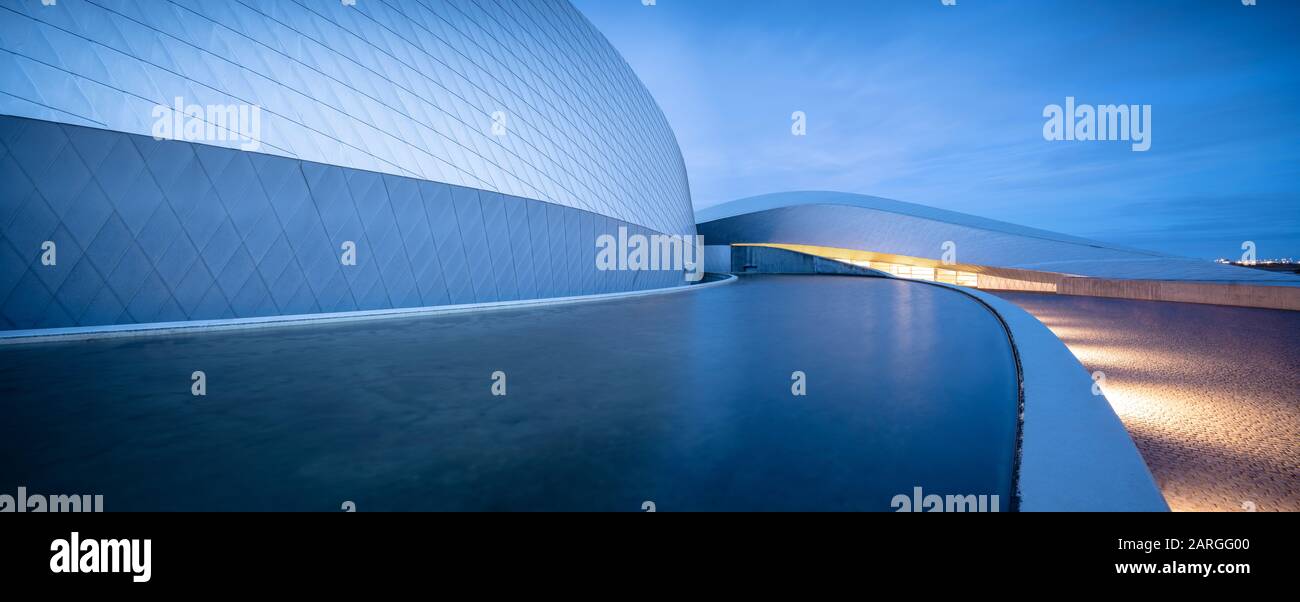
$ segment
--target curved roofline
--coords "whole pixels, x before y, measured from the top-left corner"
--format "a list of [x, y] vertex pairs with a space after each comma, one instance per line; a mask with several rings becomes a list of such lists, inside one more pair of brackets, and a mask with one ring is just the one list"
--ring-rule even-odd
[[773, 193], [744, 198], [726, 202], [696, 211], [695, 216], [698, 224], [775, 209], [809, 205], [843, 205], [891, 213], [966, 227], [1055, 241], [1123, 251], [1155, 257], [1175, 257], [1163, 253], [1115, 245], [1093, 240], [923, 205], [863, 194], [815, 190], [804, 190]]

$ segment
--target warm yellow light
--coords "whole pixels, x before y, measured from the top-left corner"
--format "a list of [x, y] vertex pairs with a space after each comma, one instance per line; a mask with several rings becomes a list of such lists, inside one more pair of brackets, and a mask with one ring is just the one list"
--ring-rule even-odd
[[773, 244], [738, 244], [734, 246], [748, 246], [778, 248], [802, 253], [888, 273], [897, 277], [931, 281], [939, 280], [955, 284], [977, 282], [977, 274], [950, 269], [942, 269], [948, 276], [942, 279], [936, 276], [936, 266], [943, 265], [933, 260], [856, 250], [808, 245], [771, 243]]

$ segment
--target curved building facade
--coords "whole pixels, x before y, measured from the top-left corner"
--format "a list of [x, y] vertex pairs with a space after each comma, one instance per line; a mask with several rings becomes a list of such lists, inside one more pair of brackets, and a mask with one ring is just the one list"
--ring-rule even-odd
[[649, 93], [610, 44], [568, 2], [320, 2], [90, 2], [62, 0], [54, 5], [0, 0], [0, 233], [0, 327], [7, 330], [319, 313], [544, 298], [672, 286], [684, 283], [681, 272], [602, 272], [595, 268], [596, 238], [625, 228], [631, 233], [695, 234], [686, 170], [671, 129]]
[[876, 197], [837, 192], [803, 191], [771, 194], [737, 200], [698, 211], [698, 230], [711, 247], [712, 269], [743, 271], [744, 265], [716, 266], [720, 262], [744, 263], [743, 253], [718, 254], [721, 247], [774, 246], [903, 276], [984, 288], [1295, 309], [1300, 309], [1300, 277], [1135, 249], [940, 209]]

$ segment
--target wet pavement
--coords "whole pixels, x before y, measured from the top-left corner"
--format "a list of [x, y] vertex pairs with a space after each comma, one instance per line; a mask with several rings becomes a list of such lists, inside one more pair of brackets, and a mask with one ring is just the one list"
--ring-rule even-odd
[[1300, 312], [1194, 304], [1019, 293], [996, 293], [1026, 309], [1055, 332], [1089, 371], [1102, 371], [1106, 378], [1103, 390], [1136, 443], [1173, 511], [1300, 511], [1300, 327]]
[[[999, 323], [984, 307], [953, 291], [906, 281], [836, 276], [745, 276], [737, 283], [688, 292], [584, 304], [423, 318], [81, 342], [0, 346], [0, 493], [103, 494], [106, 510], [338, 510], [349, 500], [360, 510], [639, 510], [649, 500], [660, 510], [890, 510], [890, 498], [920, 485], [927, 494], [997, 494], [1008, 507], [1016, 426], [1016, 382], [1012, 355]], [[207, 396], [191, 395], [193, 371], [206, 372]], [[806, 373], [807, 396], [791, 395], [793, 371]], [[506, 396], [492, 395], [495, 371], [505, 372]]]

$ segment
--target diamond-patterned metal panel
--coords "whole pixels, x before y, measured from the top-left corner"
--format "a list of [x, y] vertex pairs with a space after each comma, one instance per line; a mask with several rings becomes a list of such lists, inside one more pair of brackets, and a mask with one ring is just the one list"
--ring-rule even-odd
[[559, 296], [557, 284], [558, 278], [553, 272], [550, 249], [551, 238], [547, 215], [547, 204], [539, 203], [524, 203], [528, 215], [529, 233], [531, 237], [531, 243], [528, 257], [532, 264], [531, 273], [536, 280], [536, 296], [542, 298]]
[[478, 190], [458, 187], [453, 190], [452, 197], [455, 205], [461, 240], [467, 260], [476, 299], [484, 301], [498, 301], [499, 297], [496, 288], [492, 261], [484, 228]]
[[[562, 0], [517, 0], [509, 2], [326, 2], [172, 0], [63, 0], [48, 6], [36, 0], [0, 0], [0, 114], [149, 135], [159, 119], [172, 119], [174, 99], [197, 106], [257, 105], [262, 119], [254, 134], [266, 154], [469, 187], [585, 210], [675, 234], [695, 232], [687, 177], [675, 137], [659, 107], [623, 59], [573, 6]], [[115, 204], [132, 185], [150, 191], [136, 176], [134, 157], [82, 152], [86, 170], [109, 172], [103, 190]], [[34, 163], [53, 164], [66, 141], [42, 136], [44, 143], [28, 145]], [[134, 233], [153, 212], [143, 203], [118, 215]], [[206, 143], [233, 148], [244, 141], [220, 139]], [[101, 168], [98, 161], [121, 162], [127, 169]], [[226, 182], [231, 193], [239, 193], [239, 182]], [[219, 119], [204, 114], [204, 121], [217, 127]], [[220, 182], [222, 169], [207, 174]]]
[[438, 256], [442, 267], [448, 294], [452, 304], [472, 303], [476, 297], [471, 279], [469, 266], [460, 232], [455, 205], [452, 201], [452, 188], [424, 182], [420, 187]]
[[[0, 172], [12, 176], [0, 186], [0, 330], [253, 317], [428, 306], [588, 294], [681, 284], [681, 274], [601, 272], [594, 267], [596, 237], [624, 225], [632, 232], [650, 233], [648, 229], [591, 212], [487, 191], [215, 147], [0, 116]], [[22, 156], [32, 133], [48, 134], [53, 143], [38, 145], [40, 157]], [[342, 242], [356, 242], [357, 265], [342, 265]], [[55, 265], [42, 264], [42, 244], [54, 241], [57, 252]], [[58, 161], [74, 163], [87, 169], [65, 178]]]
[[527, 202], [521, 199], [504, 195], [495, 195], [496, 199], [504, 206], [508, 232], [506, 238], [507, 243], [510, 247], [510, 256], [513, 262], [513, 272], [516, 279], [518, 298], [525, 299], [536, 298], [540, 296], [536, 282], [537, 277], [532, 248], [532, 239], [529, 228]]
[[506, 220], [506, 210], [501, 194], [482, 192], [480, 196], [482, 215], [495, 277], [495, 284], [499, 299], [504, 301], [520, 299], [518, 282], [511, 245], [509, 225]]
[[[564, 212], [563, 220], [564, 224], [566, 248], [564, 254], [565, 258], [566, 272], [569, 276], [569, 284], [568, 295], [580, 295], [584, 289], [582, 284], [586, 278], [584, 267], [590, 259], [594, 264], [594, 239], [588, 241], [588, 234], [582, 230], [582, 213], [574, 212]], [[592, 252], [586, 252], [589, 247]]]
[[569, 262], [568, 255], [569, 243], [567, 239], [571, 237], [566, 227], [565, 211], [561, 207], [554, 205], [546, 205], [546, 212], [549, 235], [549, 251], [548, 256], [554, 281], [554, 297], [571, 296], [576, 288], [574, 281], [575, 275]]

